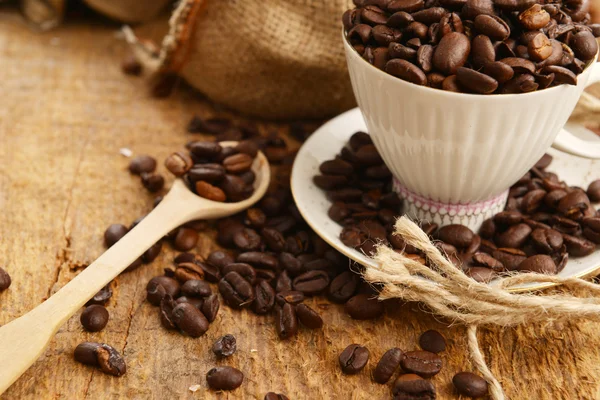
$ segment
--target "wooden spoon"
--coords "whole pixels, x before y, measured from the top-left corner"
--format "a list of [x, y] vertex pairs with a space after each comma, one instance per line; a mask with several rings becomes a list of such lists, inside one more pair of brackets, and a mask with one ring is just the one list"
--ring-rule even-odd
[[[59, 328], [94, 295], [117, 276], [148, 249], [173, 229], [191, 220], [220, 218], [234, 214], [248, 208], [259, 200], [266, 192], [270, 179], [270, 166], [264, 155], [259, 151], [251, 169], [256, 173], [253, 196], [243, 201], [234, 203], [223, 203], [207, 200], [192, 193], [180, 178], [175, 181], [170, 191], [155, 209], [127, 234], [105, 252], [94, 262], [47, 300], [26, 314], [0, 327], [0, 395], [37, 360]], [[235, 145], [237, 142], [221, 142], [224, 147]]]

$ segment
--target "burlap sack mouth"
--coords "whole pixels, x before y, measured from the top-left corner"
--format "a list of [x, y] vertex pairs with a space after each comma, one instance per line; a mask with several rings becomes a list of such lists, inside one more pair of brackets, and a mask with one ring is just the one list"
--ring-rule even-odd
[[155, 72], [176, 73], [214, 101], [247, 115], [271, 119], [317, 119], [335, 115], [356, 106], [347, 70], [340, 33], [342, 29], [341, 14], [352, 5], [351, 0], [274, 0], [237, 2], [232, 0], [181, 0], [169, 22], [169, 33], [164, 37], [159, 54], [154, 54], [129, 31], [127, 37], [141, 60]]

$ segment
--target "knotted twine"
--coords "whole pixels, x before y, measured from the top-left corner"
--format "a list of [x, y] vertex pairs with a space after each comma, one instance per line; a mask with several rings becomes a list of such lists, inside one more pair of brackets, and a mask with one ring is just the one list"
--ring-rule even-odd
[[[422, 251], [428, 261], [428, 267], [405, 256], [384, 245], [379, 245], [374, 258], [377, 262], [376, 268], [367, 266], [362, 275], [368, 283], [383, 285], [379, 295], [380, 300], [396, 298], [424, 303], [436, 314], [467, 326], [468, 349], [473, 364], [489, 384], [489, 390], [492, 400], [505, 400], [503, 389], [488, 367], [479, 347], [477, 336], [477, 326], [493, 324], [505, 327], [528, 323], [568, 320], [575, 317], [600, 320], [600, 286], [578, 278], [564, 278], [533, 273], [526, 273], [500, 278], [495, 286], [477, 282], [466, 275], [449, 261], [431, 241], [419, 226], [406, 217], [401, 217], [395, 224], [395, 235], [401, 236], [406, 243]], [[527, 293], [511, 293], [506, 290], [526, 283], [548, 283], [559, 284], [569, 288], [586, 288], [599, 297], [581, 298], [566, 294], [538, 295]]]

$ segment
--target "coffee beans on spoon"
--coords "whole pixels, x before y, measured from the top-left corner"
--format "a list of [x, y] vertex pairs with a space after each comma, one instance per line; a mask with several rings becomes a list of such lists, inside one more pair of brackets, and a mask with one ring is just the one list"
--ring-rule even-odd
[[592, 32], [599, 32], [591, 23], [585, 2], [574, 4], [560, 1], [543, 6], [534, 2], [497, 1], [493, 3], [477, 0], [444, 3], [430, 2], [404, 1], [358, 2], [356, 8], [346, 11], [342, 18], [347, 40], [366, 61], [394, 76], [412, 83], [450, 91], [481, 94], [504, 93], [523, 93], [563, 84], [576, 84], [577, 77], [594, 57], [599, 48]]

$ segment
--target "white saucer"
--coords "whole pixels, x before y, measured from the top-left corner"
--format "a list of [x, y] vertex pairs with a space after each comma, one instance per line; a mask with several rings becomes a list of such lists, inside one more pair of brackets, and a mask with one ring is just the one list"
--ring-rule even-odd
[[[294, 199], [301, 214], [314, 231], [333, 247], [356, 262], [366, 266], [376, 266], [374, 260], [359, 252], [344, 245], [339, 238], [342, 227], [328, 217], [327, 213], [331, 203], [326, 197], [324, 192], [313, 183], [313, 176], [319, 173], [319, 166], [322, 162], [333, 158], [347, 142], [352, 134], [358, 131], [367, 129], [360, 110], [356, 108], [340, 115], [323, 125], [308, 138], [297, 154], [293, 168], [291, 180], [291, 186]], [[570, 184], [586, 188], [590, 182], [600, 177], [600, 161], [594, 161], [572, 156], [550, 148], [548, 152], [554, 159], [548, 170], [557, 172], [559, 177]], [[562, 277], [581, 277], [590, 276], [600, 270], [600, 250], [591, 255], [581, 258], [571, 259], [558, 275]], [[515, 291], [533, 290], [555, 285], [550, 283], [524, 285], [514, 288]], [[592, 133], [584, 129], [569, 127], [570, 132], [600, 140]]]

